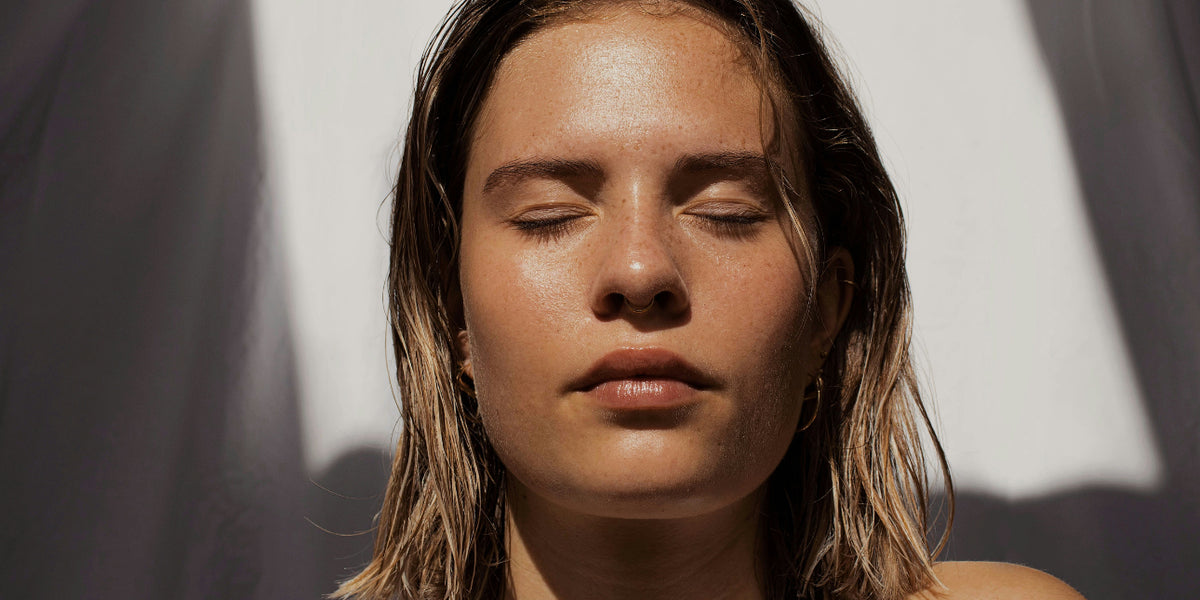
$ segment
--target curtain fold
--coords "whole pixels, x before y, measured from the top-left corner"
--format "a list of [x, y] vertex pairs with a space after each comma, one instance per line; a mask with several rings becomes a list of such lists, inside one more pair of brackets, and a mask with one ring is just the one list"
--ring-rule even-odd
[[313, 580], [315, 557], [301, 500], [307, 492], [280, 257], [275, 249], [271, 199], [264, 197], [250, 6], [244, 1], [90, 3], [8, 2], [0, 29], [4, 68], [0, 113], [3, 164], [0, 168], [0, 378], [0, 485], [4, 522], [0, 545], [0, 598], [313, 598], [333, 585]]

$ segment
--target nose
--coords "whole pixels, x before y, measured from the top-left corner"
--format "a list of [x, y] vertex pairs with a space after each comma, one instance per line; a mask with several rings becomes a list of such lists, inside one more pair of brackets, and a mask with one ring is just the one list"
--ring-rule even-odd
[[690, 308], [690, 300], [684, 276], [670, 238], [670, 224], [655, 216], [645, 215], [622, 223], [614, 223], [612, 232], [607, 238], [591, 295], [593, 312], [601, 319], [614, 319], [623, 316], [632, 320], [661, 319], [676, 319], [686, 314]]

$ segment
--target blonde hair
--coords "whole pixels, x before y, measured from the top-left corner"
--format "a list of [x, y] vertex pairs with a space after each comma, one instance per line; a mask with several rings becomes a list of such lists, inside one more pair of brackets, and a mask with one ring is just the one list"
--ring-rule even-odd
[[[952, 520], [952, 488], [945, 458], [921, 400], [910, 356], [910, 296], [904, 264], [904, 231], [899, 202], [857, 103], [811, 24], [789, 0], [675, 0], [717, 20], [747, 50], [777, 121], [768, 149], [775, 179], [814, 273], [822, 267], [827, 248], [845, 247], [854, 259], [856, 293], [845, 324], [835, 340], [824, 370], [825, 389], [812, 425], [796, 435], [786, 455], [769, 480], [761, 527], [767, 549], [762, 561], [768, 598], [897, 599], [935, 582], [928, 542], [928, 485], [922, 439], [926, 434], [939, 462], [951, 511], [939, 550]], [[504, 469], [487, 440], [473, 396], [456, 384], [455, 338], [463, 323], [457, 269], [461, 188], [472, 127], [499, 61], [521, 40], [552, 21], [603, 0], [466, 0], [452, 9], [423, 56], [393, 202], [388, 295], [403, 424], [377, 529], [373, 560], [333, 595], [366, 599], [479, 599], [503, 597], [506, 581], [504, 543]], [[802, 221], [796, 207], [810, 204]]]

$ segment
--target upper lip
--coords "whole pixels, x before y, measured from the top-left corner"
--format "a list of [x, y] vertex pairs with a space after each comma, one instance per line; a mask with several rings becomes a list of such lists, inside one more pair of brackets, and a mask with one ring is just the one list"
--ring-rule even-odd
[[571, 383], [570, 389], [586, 391], [607, 381], [628, 379], [651, 378], [674, 379], [699, 389], [714, 387], [717, 383], [716, 379], [673, 352], [660, 348], [622, 348], [608, 353], [592, 365], [590, 369]]

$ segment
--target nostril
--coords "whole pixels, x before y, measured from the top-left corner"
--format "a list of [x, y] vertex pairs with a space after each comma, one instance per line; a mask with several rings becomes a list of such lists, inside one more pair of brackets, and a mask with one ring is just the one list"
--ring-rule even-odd
[[591, 294], [591, 307], [595, 315], [603, 320], [633, 318], [642, 321], [648, 319], [657, 321], [660, 316], [675, 317], [688, 312], [689, 305], [688, 294], [683, 275], [666, 246], [622, 243], [610, 247], [611, 252], [601, 256]]
[[610, 293], [603, 298], [597, 311], [597, 314], [612, 318], [617, 317], [621, 311], [626, 309], [627, 303], [627, 299], [623, 294], [617, 293]]
[[655, 295], [653, 299], [653, 306], [665, 312], [674, 313], [687, 309], [687, 300], [686, 295], [669, 290], [665, 290]]

